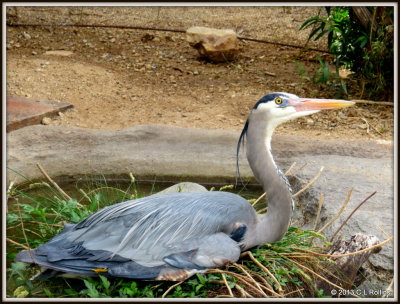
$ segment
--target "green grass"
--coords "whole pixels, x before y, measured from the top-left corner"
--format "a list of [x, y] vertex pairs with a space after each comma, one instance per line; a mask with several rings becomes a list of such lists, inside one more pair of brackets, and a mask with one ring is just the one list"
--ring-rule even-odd
[[[6, 219], [7, 223], [7, 297], [27, 297], [72, 298], [80, 297], [99, 298], [107, 297], [128, 298], [149, 298], [166, 297], [170, 298], [213, 297], [263, 297], [267, 296], [278, 297], [322, 297], [324, 293], [315, 286], [315, 273], [322, 269], [327, 261], [323, 258], [300, 250], [319, 252], [324, 250], [313, 245], [317, 239], [324, 245], [325, 238], [313, 231], [305, 231], [292, 227], [280, 241], [262, 246], [251, 251], [252, 256], [246, 255], [236, 263], [217, 269], [212, 269], [204, 274], [197, 274], [184, 282], [142, 281], [102, 277], [76, 279], [56, 278], [48, 281], [28, 280], [38, 271], [37, 267], [14, 261], [15, 255], [24, 247], [35, 248], [48, 240], [61, 231], [64, 222], [78, 222], [94, 212], [108, 205], [127, 200], [142, 197], [133, 178], [128, 185], [108, 185], [107, 182], [82, 185], [76, 184], [74, 194], [71, 199], [67, 199], [54, 188], [45, 182], [31, 183], [23, 188], [14, 188], [9, 191], [9, 208]], [[256, 195], [240, 193], [253, 202]], [[223, 191], [232, 191], [231, 187], [223, 187]], [[267, 273], [263, 267], [268, 268]]]

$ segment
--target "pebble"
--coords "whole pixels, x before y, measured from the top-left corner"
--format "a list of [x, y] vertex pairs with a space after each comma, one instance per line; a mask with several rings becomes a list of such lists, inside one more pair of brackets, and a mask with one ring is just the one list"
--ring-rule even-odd
[[306, 124], [309, 125], [314, 125], [315, 123], [313, 119], [309, 118], [307, 119], [306, 120]]
[[24, 32], [23, 33], [23, 37], [28, 40], [32, 38], [31, 37], [28, 33]]
[[32, 51], [32, 55], [37, 55], [38, 53], [36, 51]]
[[51, 118], [48, 117], [44, 117], [41, 122], [43, 125], [48, 125], [52, 122]]

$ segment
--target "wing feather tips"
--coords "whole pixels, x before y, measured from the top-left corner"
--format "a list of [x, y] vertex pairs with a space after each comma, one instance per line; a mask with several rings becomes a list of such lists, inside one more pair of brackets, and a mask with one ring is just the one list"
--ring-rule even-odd
[[133, 261], [130, 262], [122, 263], [112, 266], [108, 268], [108, 273], [110, 276], [124, 278], [148, 280], [156, 279], [159, 275], [161, 271], [167, 267], [165, 265], [150, 267], [143, 266]]
[[24, 250], [20, 252], [16, 255], [15, 260], [19, 262], [31, 263], [35, 263], [35, 259], [34, 258], [35, 254], [35, 250], [34, 249], [32, 250]]

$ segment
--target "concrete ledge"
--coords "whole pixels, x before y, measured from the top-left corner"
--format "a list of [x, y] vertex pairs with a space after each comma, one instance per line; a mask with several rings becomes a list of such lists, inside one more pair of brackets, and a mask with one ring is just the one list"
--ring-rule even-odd
[[[189, 129], [165, 126], [145, 125], [117, 131], [111, 130], [94, 130], [70, 127], [36, 125], [13, 131], [7, 135], [8, 167], [8, 180], [24, 181], [19, 173], [30, 179], [40, 178], [41, 174], [35, 164], [40, 163], [51, 176], [108, 175], [115, 176], [132, 172], [135, 176], [144, 178], [173, 179], [177, 181], [186, 180], [201, 182], [211, 181], [230, 182], [235, 179], [236, 147], [239, 131]], [[359, 158], [364, 157], [378, 159], [391, 156], [392, 146], [370, 141], [352, 140], [311, 140], [305, 137], [283, 136], [276, 135], [273, 139], [273, 153], [278, 163], [285, 169], [292, 163], [308, 156], [323, 155], [339, 155]], [[243, 150], [240, 159], [241, 175], [245, 178], [253, 178]]]

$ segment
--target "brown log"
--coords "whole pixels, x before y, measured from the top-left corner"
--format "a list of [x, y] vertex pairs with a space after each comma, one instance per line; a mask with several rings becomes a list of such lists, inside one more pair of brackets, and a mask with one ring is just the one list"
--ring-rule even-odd
[[[329, 280], [331, 282], [339, 286], [344, 290], [351, 290], [358, 286], [366, 279], [365, 272], [366, 271], [362, 266], [369, 258], [371, 254], [380, 252], [381, 247], [376, 247], [374, 248], [363, 252], [359, 254], [344, 256], [336, 258], [332, 257], [330, 259], [335, 263], [327, 263], [327, 267], [322, 276]], [[376, 236], [369, 235], [356, 234], [351, 236], [349, 240], [339, 240], [333, 244], [329, 252], [332, 255], [346, 254], [362, 250], [379, 244], [379, 240]], [[318, 289], [323, 289], [326, 295], [340, 296], [340, 292], [335, 293], [331, 291], [337, 289], [325, 281], [317, 279], [316, 284]], [[360, 273], [364, 272], [363, 275], [359, 275]]]

